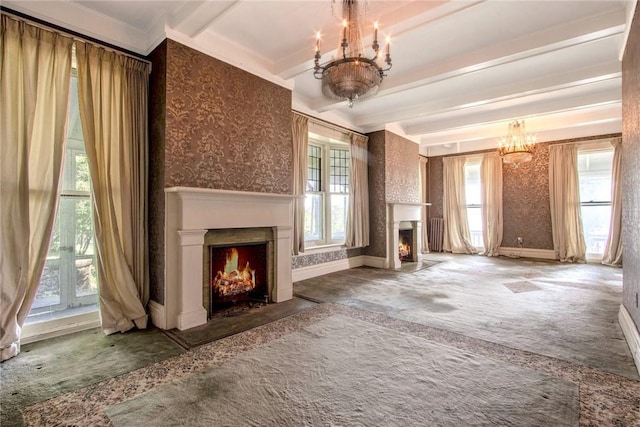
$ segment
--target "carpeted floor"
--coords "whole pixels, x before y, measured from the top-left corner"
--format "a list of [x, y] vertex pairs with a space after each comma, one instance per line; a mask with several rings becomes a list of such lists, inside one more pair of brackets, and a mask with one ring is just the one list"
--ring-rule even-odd
[[294, 291], [297, 296], [318, 301], [338, 303], [385, 314], [396, 318], [439, 328], [511, 347], [594, 367], [638, 380], [638, 372], [617, 320], [622, 294], [622, 269], [590, 264], [564, 264], [539, 260], [497, 258], [457, 255], [431, 254], [427, 257], [441, 262], [429, 268], [406, 274], [384, 269], [358, 268], [339, 272], [295, 283]]
[[[396, 271], [359, 268], [297, 283], [293, 291], [306, 298], [327, 303], [315, 304], [289, 316], [183, 352], [162, 333], [156, 336], [163, 343], [135, 343], [135, 334], [122, 334], [123, 344], [130, 342], [128, 357], [133, 359], [169, 344], [178, 354], [153, 360], [72, 387], [71, 391], [23, 408], [26, 425], [127, 425], [134, 419], [152, 418], [152, 425], [173, 424], [175, 410], [206, 416], [210, 425], [225, 424], [226, 414], [217, 410], [222, 403], [241, 408], [229, 425], [413, 425], [536, 425], [640, 426], [640, 382], [616, 319], [621, 297], [621, 270], [595, 265], [575, 266], [527, 260], [495, 259], [434, 254], [432, 266]], [[77, 375], [109, 358], [102, 351], [73, 366], [60, 365]], [[285, 405], [300, 409], [286, 414], [266, 413], [269, 417], [258, 423], [253, 413], [263, 406]], [[20, 382], [20, 376], [5, 375], [3, 363], [2, 405], [12, 390], [5, 390], [5, 381]], [[249, 389], [260, 398], [243, 403], [242, 391]], [[523, 414], [521, 406], [545, 408], [544, 413]], [[28, 354], [42, 358], [41, 349], [35, 347]], [[392, 401], [403, 394], [406, 407]], [[38, 380], [31, 370], [23, 375]], [[160, 416], [158, 402], [166, 403]], [[23, 404], [51, 397], [41, 396]]]
[[579, 409], [577, 384], [528, 369], [500, 362], [418, 337], [345, 316], [334, 315], [264, 345], [240, 354], [217, 367], [208, 369], [166, 386], [156, 388], [135, 398], [107, 408], [106, 413], [115, 427], [132, 427], [141, 425], [168, 426], [234, 426], [361, 425], [370, 426], [383, 424], [389, 426], [466, 425], [577, 426]]
[[[576, 416], [581, 426], [635, 426], [640, 422], [640, 382], [588, 367], [505, 347], [497, 344], [343, 305], [323, 304], [288, 317], [197, 348], [186, 353], [32, 406], [24, 410], [27, 425], [114, 425], [126, 425], [139, 415], [137, 425], [153, 416], [153, 425], [171, 424], [181, 414], [190, 422], [196, 422], [198, 410], [204, 412], [210, 425], [221, 425], [212, 421], [227, 419], [223, 409], [214, 406], [200, 407], [195, 397], [204, 398], [204, 394], [223, 399], [230, 398], [238, 410], [231, 425], [332, 425], [307, 421], [323, 420], [324, 413], [338, 425], [409, 425], [415, 406], [404, 407], [402, 402], [388, 407], [386, 391], [401, 393], [414, 406], [420, 402], [430, 409], [420, 413], [427, 425], [576, 425]], [[235, 388], [251, 388], [260, 396], [271, 402], [297, 398], [299, 384], [307, 381], [313, 392], [300, 395], [303, 405], [311, 405], [310, 411], [290, 411], [271, 422], [252, 422], [250, 417], [261, 399], [237, 403]], [[347, 379], [340, 376], [347, 376], [351, 392], [340, 395], [343, 399], [362, 403], [342, 410], [349, 421], [342, 424], [324, 404], [336, 398], [331, 388], [322, 391], [323, 380], [328, 377], [339, 384]], [[258, 356], [265, 356], [265, 373], [250, 369], [247, 360]], [[393, 354], [400, 354], [412, 366], [407, 372], [395, 364]], [[405, 381], [418, 388], [420, 395], [412, 397], [409, 389], [402, 388]], [[277, 370], [286, 383], [270, 383], [273, 372]], [[444, 407], [432, 409], [428, 399], [439, 400]], [[191, 398], [180, 399], [180, 386], [189, 391]], [[540, 413], [532, 405], [541, 404], [549, 411], [547, 415]], [[307, 368], [295, 370], [296, 359], [301, 359]], [[377, 364], [369, 365], [368, 351], [372, 352]], [[376, 341], [376, 337], [391, 340], [391, 346]], [[385, 359], [389, 367], [379, 368], [380, 359]], [[144, 401], [152, 406], [137, 412]], [[338, 329], [334, 338], [326, 333], [332, 329]], [[361, 412], [367, 423], [355, 420]], [[360, 334], [373, 335], [366, 340], [359, 339]], [[526, 411], [532, 411], [532, 421], [528, 422]], [[530, 385], [535, 392], [528, 395], [525, 391]], [[442, 400], [439, 392], [450, 397], [449, 401]], [[580, 405], [575, 406], [576, 389]], [[466, 404], [475, 405], [472, 414]], [[344, 367], [335, 358], [344, 358]], [[359, 364], [357, 372], [348, 372]], [[439, 383], [436, 389], [430, 378]], [[509, 393], [500, 407], [501, 398]], [[388, 379], [391, 387], [384, 388]]]
[[0, 394], [0, 426], [5, 427], [22, 425], [21, 410], [30, 405], [82, 388], [183, 353], [183, 349], [164, 335], [160, 330], [153, 328], [147, 330], [133, 331], [123, 334], [116, 334], [106, 337], [101, 329], [93, 329], [22, 346], [20, 355], [4, 362], [0, 366], [1, 389]]

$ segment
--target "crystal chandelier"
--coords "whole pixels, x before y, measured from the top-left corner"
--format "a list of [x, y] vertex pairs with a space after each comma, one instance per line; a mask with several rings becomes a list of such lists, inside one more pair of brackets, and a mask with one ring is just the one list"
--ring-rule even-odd
[[499, 145], [499, 153], [502, 158], [504, 163], [510, 163], [517, 167], [522, 163], [530, 161], [532, 158], [532, 153], [533, 147], [536, 142], [536, 136], [526, 135], [524, 121], [520, 122], [516, 120], [509, 124], [508, 136], [501, 138]]
[[336, 99], [346, 100], [351, 108], [355, 100], [368, 96], [372, 96], [376, 94], [385, 74], [392, 67], [389, 45], [391, 40], [387, 36], [386, 54], [384, 60], [384, 69], [382, 57], [379, 51], [377, 21], [374, 25], [374, 38], [372, 46], [374, 56], [370, 59], [365, 56], [364, 46], [360, 26], [361, 13], [357, 0], [342, 0], [342, 36], [338, 51], [338, 55], [325, 65], [320, 65], [320, 33], [316, 37], [314, 77], [322, 80], [322, 90], [325, 96]]

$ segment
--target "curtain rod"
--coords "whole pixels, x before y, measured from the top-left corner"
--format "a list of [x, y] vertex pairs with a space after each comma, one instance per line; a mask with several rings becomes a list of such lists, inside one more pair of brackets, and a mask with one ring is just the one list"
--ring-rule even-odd
[[114, 45], [84, 36], [70, 30], [65, 29], [57, 25], [46, 22], [7, 8], [3, 6], [0, 6], [0, 10], [2, 14], [9, 16], [17, 20], [25, 22], [31, 25], [45, 30], [54, 32], [70, 38], [75, 41], [79, 41], [88, 44], [119, 54], [147, 63], [150, 67], [151, 72], [152, 63], [141, 55], [125, 50]]
[[334, 124], [323, 119], [320, 119], [301, 112], [293, 109], [292, 108], [292, 112], [298, 114], [316, 122], [316, 123], [325, 125], [330, 128], [340, 131], [346, 131], [363, 136], [367, 136], [365, 134]]

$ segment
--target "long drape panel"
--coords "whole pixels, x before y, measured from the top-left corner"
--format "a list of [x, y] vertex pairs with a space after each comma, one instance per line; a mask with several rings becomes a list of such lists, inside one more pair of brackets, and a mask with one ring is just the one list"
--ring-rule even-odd
[[[423, 204], [429, 202], [428, 197], [428, 158], [420, 156], [420, 200]], [[422, 253], [430, 253], [428, 238], [428, 206], [423, 205], [421, 213], [422, 229], [422, 233], [421, 237], [422, 241]]]
[[496, 153], [489, 153], [484, 155], [481, 164], [480, 172], [481, 188], [481, 204], [482, 228], [484, 247], [484, 254], [488, 256], [498, 256], [503, 237], [503, 199], [502, 158]]
[[295, 256], [304, 250], [304, 224], [305, 202], [305, 196], [307, 180], [308, 137], [308, 118], [294, 112], [292, 114], [292, 132], [293, 154], [293, 195], [297, 197], [294, 202], [294, 211], [293, 246], [292, 251]]
[[566, 144], [562, 145], [550, 145], [549, 150], [549, 170], [550, 204], [552, 224], [552, 231], [554, 250], [557, 258], [563, 262], [585, 262], [586, 248], [582, 226], [577, 159], [577, 148], [575, 144]]
[[147, 171], [147, 136], [148, 64], [92, 45], [77, 42], [78, 84], [80, 113], [92, 183], [98, 271], [100, 312], [104, 333], [124, 332], [134, 326], [146, 328], [147, 319], [144, 307], [148, 301], [148, 278], [146, 217]]
[[617, 138], [611, 141], [614, 148], [614, 152], [612, 164], [612, 205], [609, 232], [605, 247], [602, 263], [608, 265], [617, 266], [621, 266], [623, 254], [621, 230], [622, 214], [622, 143], [621, 138]]
[[1, 361], [19, 354], [20, 348], [20, 334], [33, 302], [47, 255], [57, 205], [58, 187], [64, 150], [71, 68], [72, 39], [68, 38], [17, 20], [3, 14], [1, 18], [0, 59], [0, 197], [0, 331]]
[[443, 210], [444, 228], [443, 249], [448, 252], [472, 254], [478, 252], [476, 248], [472, 245], [467, 216], [465, 192], [465, 182], [464, 167], [466, 160], [464, 157], [450, 157], [443, 159]]
[[345, 245], [349, 247], [364, 247], [369, 245], [369, 201], [368, 178], [368, 137], [363, 135], [352, 133], [350, 147], [350, 184], [348, 202], [349, 207], [347, 216]]

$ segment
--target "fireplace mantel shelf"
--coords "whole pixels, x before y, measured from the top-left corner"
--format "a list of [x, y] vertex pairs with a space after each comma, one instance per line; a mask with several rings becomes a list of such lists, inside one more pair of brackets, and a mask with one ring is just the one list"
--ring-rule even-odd
[[165, 193], [175, 193], [181, 196], [202, 196], [208, 198], [212, 197], [236, 199], [241, 198], [245, 199], [254, 197], [263, 199], [282, 200], [292, 200], [298, 197], [288, 194], [279, 194], [229, 190], [187, 187], [170, 187], [165, 189]]

